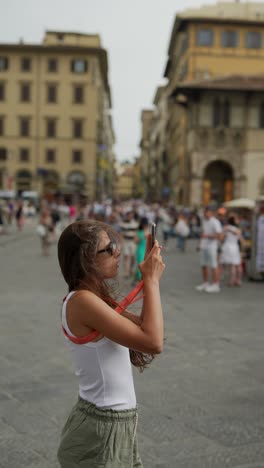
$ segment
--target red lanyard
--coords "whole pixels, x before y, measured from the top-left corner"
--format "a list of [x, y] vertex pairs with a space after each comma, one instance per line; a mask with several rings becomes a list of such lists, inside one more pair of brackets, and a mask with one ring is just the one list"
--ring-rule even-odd
[[[117, 313], [121, 313], [131, 304], [139, 300], [144, 296], [142, 295], [138, 297], [137, 297], [139, 293], [143, 288], [143, 280], [141, 280], [136, 286], [133, 290], [131, 290], [125, 298], [119, 303], [111, 299], [112, 304], [115, 305], [115, 309], [114, 309]], [[62, 324], [62, 328], [63, 332], [68, 339], [74, 343], [77, 344], [81, 345], [90, 342], [96, 338], [101, 334], [100, 332], [95, 330], [90, 333], [89, 335], [82, 337], [76, 337], [69, 335], [65, 329]]]

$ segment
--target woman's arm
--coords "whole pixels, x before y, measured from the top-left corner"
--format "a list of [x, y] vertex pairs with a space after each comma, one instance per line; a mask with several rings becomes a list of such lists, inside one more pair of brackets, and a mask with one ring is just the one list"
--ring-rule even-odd
[[72, 317], [76, 324], [80, 324], [98, 331], [103, 335], [120, 344], [127, 347], [138, 351], [157, 354], [161, 352], [163, 347], [163, 323], [159, 289], [159, 280], [165, 267], [162, 261], [160, 253], [160, 249], [156, 240], [155, 245], [144, 261], [140, 265], [144, 281], [143, 319], [141, 325], [139, 326], [116, 312], [101, 299], [89, 291], [83, 291], [76, 296], [72, 298]]
[[142, 318], [139, 316], [126, 310], [122, 312], [121, 315], [134, 323], [140, 326], [142, 322]]
[[153, 334], [153, 338], [158, 345], [159, 352], [161, 352], [163, 348], [164, 332], [163, 317], [163, 313], [161, 303], [159, 283], [158, 281], [149, 280], [144, 280], [144, 299], [141, 316], [142, 320], [141, 327], [143, 331], [147, 334]]

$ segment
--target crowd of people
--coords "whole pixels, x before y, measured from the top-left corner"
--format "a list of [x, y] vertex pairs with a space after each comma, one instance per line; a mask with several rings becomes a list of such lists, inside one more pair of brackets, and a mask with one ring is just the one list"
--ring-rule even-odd
[[228, 212], [223, 206], [215, 210], [210, 207], [195, 209], [178, 209], [173, 202], [154, 203], [148, 204], [141, 200], [132, 200], [115, 203], [111, 201], [85, 203], [78, 200], [68, 203], [62, 196], [49, 202], [43, 198], [37, 208], [33, 203], [19, 200], [2, 202], [0, 206], [0, 233], [7, 233], [9, 225], [15, 224], [18, 231], [22, 230], [26, 219], [37, 219], [37, 226], [36, 231], [40, 239], [42, 256], [49, 256], [51, 245], [56, 242], [60, 234], [66, 226], [76, 220], [94, 219], [108, 223], [122, 236], [122, 242], [123, 274], [125, 279], [131, 279], [133, 283], [141, 280], [141, 275], [138, 265], [143, 260], [150, 223], [156, 222], [161, 242], [165, 253], [168, 246], [169, 239], [175, 239], [175, 248], [184, 253], [187, 247], [189, 239], [197, 239], [197, 247], [199, 251], [202, 276], [202, 283], [197, 287], [197, 291], [220, 292], [220, 284], [229, 276], [228, 285], [233, 286], [240, 286], [245, 268], [245, 247], [250, 236], [250, 223], [247, 218], [236, 213]]
[[6, 200], [0, 200], [0, 236], [1, 234], [5, 235], [9, 233], [10, 227], [15, 224], [18, 231], [22, 231], [25, 221], [25, 219], [35, 217], [37, 213], [37, 210], [33, 203], [29, 201], [24, 201], [20, 199], [15, 200], [10, 199]]

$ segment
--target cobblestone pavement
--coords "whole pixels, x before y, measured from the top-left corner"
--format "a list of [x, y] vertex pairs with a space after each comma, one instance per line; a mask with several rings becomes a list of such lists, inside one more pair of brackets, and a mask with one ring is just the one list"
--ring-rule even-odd
[[[185, 254], [177, 253], [172, 239], [168, 250], [164, 255], [167, 266], [161, 286], [165, 316], [166, 338], [164, 351], [142, 375], [135, 371], [135, 380], [140, 411], [139, 430], [139, 443], [145, 468], [264, 468], [264, 344], [263, 340], [264, 318], [264, 283], [245, 282], [242, 288], [232, 289], [224, 286], [220, 294], [197, 293], [193, 287], [201, 281], [194, 242], [190, 243]], [[57, 265], [55, 245], [50, 258], [41, 257], [39, 241], [32, 229], [28, 227], [22, 235], [1, 236], [0, 243], [1, 269], [0, 296], [0, 368], [1, 380], [0, 401], [1, 407], [0, 468], [57, 468], [56, 453], [60, 430], [77, 395], [77, 384], [73, 375], [71, 361], [60, 328], [60, 302], [65, 293], [65, 287]]]

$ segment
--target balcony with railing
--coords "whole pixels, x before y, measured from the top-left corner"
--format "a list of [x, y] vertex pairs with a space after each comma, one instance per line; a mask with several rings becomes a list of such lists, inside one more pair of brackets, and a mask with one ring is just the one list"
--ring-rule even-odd
[[221, 127], [213, 128], [201, 127], [192, 130], [189, 134], [189, 143], [188, 147], [189, 151], [192, 150], [199, 150], [203, 152], [214, 151], [223, 151], [232, 150], [238, 152], [242, 151], [245, 147], [245, 132], [243, 128], [233, 128]]

